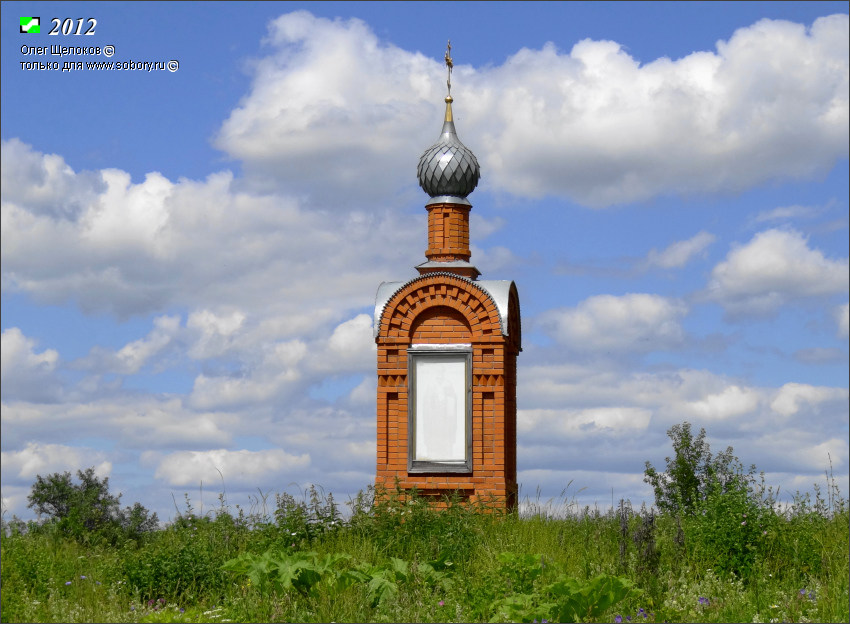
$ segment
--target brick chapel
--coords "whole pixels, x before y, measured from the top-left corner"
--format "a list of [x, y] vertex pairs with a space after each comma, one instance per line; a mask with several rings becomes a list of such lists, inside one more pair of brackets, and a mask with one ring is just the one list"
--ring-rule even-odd
[[479, 183], [480, 169], [475, 155], [459, 140], [453, 120], [451, 88], [451, 46], [446, 54], [448, 92], [441, 136], [420, 158], [418, 166], [418, 183], [431, 198], [425, 205], [428, 216], [426, 262], [415, 267], [420, 275], [404, 282], [382, 282], [375, 297], [374, 330], [377, 347], [377, 451], [376, 486], [387, 490], [416, 488], [422, 495], [435, 498], [456, 493], [465, 501], [482, 502], [503, 509], [517, 508], [516, 436], [516, 358], [521, 349], [520, 305], [514, 281], [478, 280], [480, 273], [470, 262], [469, 216], [472, 206], [467, 198]]

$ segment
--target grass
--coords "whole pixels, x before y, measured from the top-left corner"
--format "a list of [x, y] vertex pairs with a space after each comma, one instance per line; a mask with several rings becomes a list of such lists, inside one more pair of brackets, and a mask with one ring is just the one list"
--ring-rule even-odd
[[850, 620], [848, 586], [848, 512], [845, 500], [831, 490], [828, 501], [799, 499], [786, 511], [772, 510], [759, 519], [758, 531], [734, 532], [745, 520], [733, 517], [724, 533], [706, 529], [704, 518], [658, 515], [647, 509], [634, 510], [626, 503], [607, 513], [562, 504], [557, 515], [536, 504], [525, 514], [480, 513], [449, 501], [447, 510], [433, 510], [423, 500], [389, 496], [374, 504], [371, 489], [352, 501], [350, 517], [343, 522], [333, 500], [313, 490], [300, 499], [278, 496], [275, 510], [264, 516], [221, 508], [201, 518], [189, 508], [170, 526], [115, 546], [96, 538], [76, 542], [56, 532], [51, 525], [5, 525], [2, 537], [2, 622], [206, 622], [369, 621], [373, 622], [530, 621], [554, 617], [610, 622], [845, 622]]

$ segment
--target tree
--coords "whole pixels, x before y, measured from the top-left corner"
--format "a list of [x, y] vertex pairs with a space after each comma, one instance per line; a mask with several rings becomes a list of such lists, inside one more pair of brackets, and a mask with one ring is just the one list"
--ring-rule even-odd
[[98, 478], [92, 467], [83, 471], [77, 470], [78, 484], [73, 483], [70, 472], [54, 473], [45, 478], [38, 474], [28, 497], [28, 507], [33, 508], [39, 516], [47, 516], [48, 522], [56, 525], [61, 533], [80, 539], [89, 539], [94, 536], [107, 537], [113, 541], [119, 536], [137, 538], [143, 533], [154, 529], [159, 524], [155, 513], [151, 515], [141, 504], [135, 503], [133, 507], [120, 508], [120, 494], [116, 496], [109, 493], [109, 477]]
[[701, 503], [715, 487], [723, 491], [737, 482], [735, 465], [740, 465], [730, 445], [726, 451], [713, 458], [708, 444], [705, 440], [706, 433], [703, 427], [695, 438], [691, 430], [691, 423], [685, 422], [674, 426], [666, 433], [673, 443], [674, 457], [665, 458], [667, 468], [665, 472], [658, 472], [648, 460], [646, 464], [644, 481], [653, 487], [658, 510], [693, 515]]

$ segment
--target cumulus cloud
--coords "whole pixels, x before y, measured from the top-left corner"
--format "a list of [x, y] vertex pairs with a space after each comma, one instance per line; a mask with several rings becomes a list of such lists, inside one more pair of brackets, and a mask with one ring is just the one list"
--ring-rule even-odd
[[837, 324], [839, 337], [847, 338], [850, 333], [850, 304], [845, 303], [844, 305], [838, 307], [835, 312], [835, 319]]
[[754, 389], [743, 388], [737, 385], [730, 385], [720, 392], [706, 395], [698, 400], [686, 402], [685, 413], [698, 418], [703, 422], [707, 422], [735, 417], [740, 417], [753, 412], [760, 405], [761, 393]]
[[189, 402], [198, 409], [228, 409], [253, 404], [264, 404], [276, 398], [283, 399], [297, 387], [296, 383], [301, 380], [302, 372], [299, 363], [307, 353], [307, 346], [301, 339], [278, 343], [268, 346], [262, 359], [257, 365], [233, 375], [213, 375], [201, 374], [196, 377]]
[[[135, 185], [126, 172], [110, 169], [88, 174], [75, 174], [63, 162], [62, 171], [88, 190], [79, 193], [81, 207], [74, 215], [58, 218], [29, 203], [23, 188], [34, 182], [28, 177], [4, 180], [2, 195], [2, 270], [4, 290], [26, 292], [40, 301], [52, 303], [75, 302], [86, 312], [108, 312], [122, 317], [156, 312], [174, 305], [231, 314], [233, 302], [278, 316], [281, 331], [298, 332], [338, 318], [341, 309], [370, 305], [375, 287], [399, 265], [412, 267], [422, 260], [421, 218], [388, 209], [351, 210], [331, 218], [326, 211], [305, 209], [289, 196], [242, 191], [229, 172], [211, 174], [205, 181], [170, 181], [154, 172]], [[2, 142], [3, 161], [32, 160], [32, 169], [45, 168], [54, 157], [39, 154], [16, 140]], [[205, 323], [209, 348], [221, 348], [213, 337], [227, 326], [198, 316], [192, 319], [193, 330]]]
[[188, 329], [196, 332], [197, 337], [188, 350], [188, 354], [195, 359], [205, 359], [220, 356], [226, 352], [233, 344], [234, 335], [241, 329], [247, 316], [240, 310], [234, 310], [227, 313], [217, 314], [207, 309], [191, 312], [186, 323]]
[[810, 385], [790, 382], [785, 384], [777, 390], [770, 404], [772, 410], [785, 418], [797, 414], [804, 406], [811, 410], [819, 410], [821, 404], [832, 401], [846, 401], [849, 393], [846, 389], [812, 386]]
[[733, 248], [724, 261], [713, 268], [707, 291], [708, 297], [721, 303], [730, 314], [768, 314], [776, 311], [778, 307], [794, 299], [830, 295], [847, 291], [850, 272], [847, 259], [829, 259], [819, 250], [810, 248], [805, 237], [797, 231], [772, 229], [757, 234], [749, 243]]
[[[201, 482], [217, 483], [223, 478], [225, 483], [252, 484], [276, 475], [285, 474], [285, 471], [304, 468], [310, 464], [309, 454], [293, 455], [279, 449], [275, 449], [259, 451], [215, 449], [206, 451], [187, 451], [177, 452], [166, 455], [159, 460], [154, 476], [176, 486], [196, 485]], [[149, 453], [142, 460], [149, 462], [156, 458]]]
[[32, 213], [57, 219], [75, 220], [97, 196], [105, 190], [105, 185], [98, 174], [89, 172], [80, 174], [74, 172], [61, 156], [56, 154], [41, 154], [15, 137], [3, 144], [0, 172], [3, 201], [18, 205], [27, 205]]
[[[266, 184], [327, 197], [326, 190], [336, 197], [385, 198], [397, 193], [399, 187], [415, 181], [415, 163], [409, 156], [422, 151], [439, 136], [442, 73], [438, 63], [422, 55], [381, 43], [368, 26], [360, 20], [329, 20], [301, 11], [284, 15], [271, 22], [265, 43], [270, 52], [256, 64], [252, 90], [223, 124], [215, 145], [243, 162], [246, 171]], [[423, 128], [423, 120], [433, 119], [433, 128]]]
[[94, 467], [96, 474], [101, 478], [109, 476], [112, 470], [112, 464], [103, 452], [91, 448], [64, 446], [66, 445], [34, 442], [29, 442], [23, 450], [2, 452], [2, 469], [4, 482], [31, 484], [37, 475], [46, 476], [53, 473], [69, 471], [75, 476], [76, 470]]
[[59, 380], [53, 375], [60, 357], [55, 349], [47, 349], [36, 353], [36, 340], [27, 337], [15, 326], [3, 331], [0, 341], [0, 390], [4, 399], [16, 399], [36, 401], [49, 401], [57, 399], [60, 389]]
[[123, 396], [94, 398], [89, 401], [42, 405], [23, 401], [2, 403], [2, 435], [4, 447], [23, 446], [28, 440], [37, 439], [54, 443], [67, 442], [73, 439], [108, 439], [120, 444], [122, 448], [146, 448], [153, 444], [163, 448], [193, 448], [225, 445], [231, 442], [240, 421], [231, 413], [189, 409], [182, 398], [143, 396], [128, 393]]
[[374, 364], [377, 350], [372, 330], [373, 320], [370, 314], [361, 314], [345, 322], [336, 327], [328, 340], [326, 361], [313, 365], [319, 368], [331, 368], [337, 371], [350, 370], [370, 370]]
[[642, 264], [642, 268], [650, 268], [657, 267], [667, 269], [680, 268], [686, 265], [693, 257], [703, 253], [707, 248], [711, 244], [716, 240], [715, 236], [702, 230], [692, 238], [674, 243], [661, 251], [651, 250]]
[[88, 370], [100, 374], [113, 374], [129, 375], [137, 373], [154, 358], [170, 345], [180, 330], [180, 316], [161, 316], [154, 319], [154, 327], [145, 338], [139, 339], [128, 343], [117, 351], [113, 351], [97, 346], [85, 357], [73, 362], [73, 368]]
[[565, 435], [582, 437], [601, 434], [617, 436], [633, 436], [646, 430], [650, 422], [652, 414], [651, 410], [638, 407], [629, 406], [625, 407], [601, 407], [576, 410], [538, 409], [520, 410], [517, 419], [517, 425], [525, 440], [546, 440], [552, 435]]
[[675, 347], [683, 342], [684, 336], [679, 320], [688, 312], [686, 306], [680, 302], [653, 294], [628, 294], [623, 296], [601, 295], [592, 297], [580, 303], [576, 307], [548, 311], [541, 315], [539, 323], [556, 341], [573, 349], [589, 352], [643, 352]]
[[[764, 20], [736, 31], [728, 41], [719, 41], [715, 51], [699, 51], [677, 60], [662, 58], [642, 66], [616, 42], [583, 40], [566, 53], [547, 43], [541, 50], [522, 49], [498, 66], [476, 68], [458, 63], [455, 67], [455, 117], [462, 140], [480, 156], [486, 186], [521, 196], [557, 195], [596, 206], [648, 199], [659, 194], [742, 190], [780, 176], [806, 177], [829, 170], [837, 159], [848, 154], [848, 15], [838, 14], [816, 20], [811, 28], [784, 21]], [[221, 128], [216, 145], [243, 162], [246, 172], [266, 185], [280, 184], [306, 191], [316, 184], [329, 193], [334, 185], [352, 197], [388, 196], [401, 184], [415, 185], [409, 154], [422, 152], [438, 135], [444, 71], [439, 62], [382, 43], [360, 20], [329, 20], [298, 11], [273, 21], [266, 41], [270, 52], [256, 64], [252, 89]], [[422, 119], [434, 119], [434, 128], [422, 128]]]
[[[754, 463], [761, 469], [773, 472], [789, 465], [817, 477], [826, 458], [819, 455], [825, 442], [836, 438], [836, 423], [848, 420], [848, 389], [791, 383], [778, 388], [754, 386], [743, 381], [700, 370], [681, 369], [662, 372], [626, 371], [574, 363], [524, 366], [519, 368], [518, 399], [518, 427], [520, 472], [533, 468], [541, 472], [534, 475], [549, 483], [553, 471], [569, 471], [564, 484], [585, 469], [606, 472], [639, 472], [647, 458], [657, 465], [670, 453], [669, 441], [662, 433], [674, 424], [688, 420], [697, 429], [706, 427], [714, 451], [731, 445], [745, 464]], [[833, 455], [833, 461], [844, 461], [846, 455], [846, 450]], [[775, 482], [785, 490], [788, 480]], [[835, 444], [826, 446], [833, 452]]]

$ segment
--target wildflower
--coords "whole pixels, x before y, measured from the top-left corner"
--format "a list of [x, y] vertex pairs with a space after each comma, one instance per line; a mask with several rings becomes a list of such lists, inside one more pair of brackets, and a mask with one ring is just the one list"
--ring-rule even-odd
[[184, 613], [185, 612], [185, 608], [182, 608], [182, 606], [179, 610], [180, 613]]
[[80, 578], [80, 579], [85, 580], [87, 577], [85, 575], [81, 575]]
[[441, 607], [445, 605], [443, 604], [445, 604], [443, 600], [440, 600], [438, 603], [438, 605]]
[[741, 526], [745, 526], [746, 525], [746, 521], [742, 521], [741, 524]]
[[67, 586], [71, 585], [73, 583], [70, 581], [66, 581], [65, 584]]
[[623, 620], [622, 616], [618, 614], [619, 615], [616, 615], [614, 620], [616, 624], [622, 624]]
[[705, 597], [699, 597], [698, 600], [699, 605], [708, 606], [709, 602], [709, 599]]
[[640, 608], [638, 614], [642, 616], [645, 620], [647, 618], [647, 614], [643, 608]]

